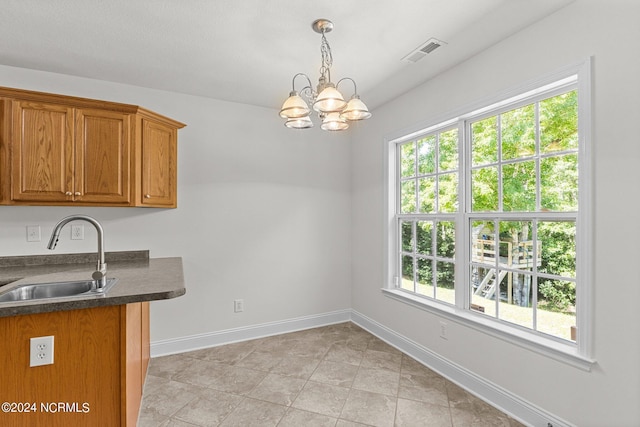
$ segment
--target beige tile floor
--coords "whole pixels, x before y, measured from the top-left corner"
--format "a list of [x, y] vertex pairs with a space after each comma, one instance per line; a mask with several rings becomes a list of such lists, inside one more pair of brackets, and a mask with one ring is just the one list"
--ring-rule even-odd
[[138, 427], [249, 426], [309, 427], [316, 426], [352, 427], [361, 426], [446, 426], [450, 427], [493, 426], [513, 427], [522, 425], [352, 323], [348, 322], [319, 328], [152, 359], [147, 377]]

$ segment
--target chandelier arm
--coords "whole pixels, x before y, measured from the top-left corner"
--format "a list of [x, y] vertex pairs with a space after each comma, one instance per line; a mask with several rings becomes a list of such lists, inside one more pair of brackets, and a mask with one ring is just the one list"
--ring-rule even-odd
[[346, 80], [349, 80], [353, 83], [354, 87], [354, 95], [357, 95], [357, 86], [355, 80], [349, 77], [345, 77], [341, 79], [336, 83], [336, 88], [337, 90], [339, 85], [342, 81]]
[[299, 93], [305, 96], [309, 101], [313, 101], [316, 95], [313, 90], [311, 81], [309, 77], [304, 73], [297, 73], [292, 80], [292, 93], [295, 92], [295, 81], [298, 76], [302, 76], [307, 80], [307, 85], [300, 89]]
[[296, 74], [295, 74], [292, 80], [292, 90], [295, 91], [295, 79], [299, 76], [304, 76], [306, 79], [308, 83], [308, 86], [303, 88], [300, 92], [304, 91], [307, 87], [311, 88], [312, 84], [310, 78], [304, 73], [298, 73]]

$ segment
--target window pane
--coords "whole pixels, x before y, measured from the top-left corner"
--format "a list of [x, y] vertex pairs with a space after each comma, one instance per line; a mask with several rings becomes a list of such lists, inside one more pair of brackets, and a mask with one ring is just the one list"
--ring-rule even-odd
[[413, 222], [409, 221], [401, 221], [402, 245], [402, 251], [409, 252], [413, 252]]
[[435, 199], [435, 177], [425, 177], [418, 180], [419, 181], [420, 191], [419, 195], [420, 201], [420, 212], [427, 213], [434, 213], [436, 200]]
[[541, 206], [543, 210], [568, 212], [578, 210], [578, 157], [575, 153], [570, 155], [556, 156], [541, 159]]
[[532, 271], [534, 262], [533, 244], [532, 237], [533, 223], [530, 221], [500, 221], [500, 263], [504, 266], [511, 268], [524, 269]]
[[416, 195], [415, 180], [411, 179], [412, 180], [403, 181], [401, 184], [401, 213], [412, 213], [416, 212]]
[[533, 156], [535, 153], [535, 133], [536, 125], [534, 103], [521, 108], [501, 114], [501, 141], [502, 159], [507, 160]]
[[472, 266], [471, 277], [472, 281], [471, 294], [471, 310], [483, 313], [494, 318], [496, 315], [496, 307], [494, 299], [495, 291], [495, 275], [496, 269], [487, 267]]
[[430, 221], [418, 221], [416, 225], [416, 251], [421, 254], [428, 255], [432, 254], [432, 235], [433, 223]]
[[547, 153], [564, 150], [573, 150], [578, 148], [578, 114], [577, 91], [573, 91], [541, 101], [539, 110], [540, 118], [540, 127], [541, 153]]
[[549, 221], [541, 221], [538, 225], [538, 239], [540, 243], [542, 255], [542, 264], [540, 268], [540, 272], [565, 277], [576, 278], [576, 227], [574, 222], [570, 221], [551, 222]]
[[500, 300], [499, 315], [500, 319], [532, 329], [533, 327], [533, 309], [531, 305], [532, 301], [532, 276], [527, 274], [521, 274], [509, 272], [504, 272], [502, 280], [500, 284]]
[[438, 182], [438, 196], [439, 212], [457, 212], [458, 208], [458, 173], [449, 173], [447, 174], [439, 175]]
[[472, 171], [472, 211], [476, 212], [497, 211], [498, 209], [498, 176], [497, 167], [487, 167], [485, 168], [477, 169]]
[[414, 141], [410, 143], [402, 144], [400, 147], [400, 159], [401, 177], [408, 177], [415, 176], [415, 146]]
[[414, 291], [414, 274], [413, 257], [406, 255], [401, 257], [401, 268], [402, 274], [401, 287], [410, 291]]
[[437, 221], [437, 247], [436, 245], [437, 256], [446, 257], [453, 259], [455, 254], [455, 223], [452, 221]]
[[575, 291], [575, 282], [544, 279], [540, 279], [538, 291], [537, 330], [548, 334], [568, 340], [572, 341], [571, 329], [576, 326]]
[[417, 258], [417, 281], [416, 292], [423, 295], [433, 298], [434, 297], [433, 278], [432, 263], [433, 263], [431, 259]]
[[493, 116], [483, 120], [476, 122], [471, 125], [472, 153], [472, 165], [474, 166], [497, 162], [498, 158], [497, 129], [497, 117]]
[[454, 129], [440, 134], [439, 145], [439, 171], [452, 171], [458, 169], [458, 133], [457, 129]]
[[453, 304], [455, 304], [455, 296], [454, 285], [455, 281], [454, 264], [449, 262], [439, 261], [436, 263], [437, 279], [436, 299]]
[[419, 174], [423, 175], [426, 174], [435, 173], [436, 171], [435, 163], [436, 143], [436, 136], [430, 136], [418, 141], [418, 166]]
[[502, 169], [503, 203], [503, 211], [536, 211], [536, 186], [535, 161], [528, 161], [503, 165]]
[[495, 265], [495, 257], [496, 251], [495, 244], [494, 225], [494, 221], [472, 221], [472, 262]]

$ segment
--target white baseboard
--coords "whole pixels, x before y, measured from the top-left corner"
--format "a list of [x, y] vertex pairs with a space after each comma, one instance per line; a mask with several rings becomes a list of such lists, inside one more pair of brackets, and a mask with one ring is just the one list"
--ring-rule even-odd
[[327, 313], [290, 319], [231, 329], [210, 333], [200, 334], [172, 339], [151, 342], [150, 347], [151, 357], [155, 357], [186, 352], [211, 347], [286, 333], [350, 321], [351, 317], [351, 309], [347, 309]]
[[462, 367], [442, 357], [423, 346], [407, 338], [354, 310], [347, 309], [338, 311], [268, 323], [167, 340], [151, 342], [151, 357], [180, 353], [227, 344], [339, 323], [351, 321], [367, 331], [423, 364], [464, 389], [526, 425], [540, 427], [575, 427], [574, 425], [553, 415]]
[[356, 311], [351, 311], [351, 321], [394, 347], [418, 361], [469, 392], [526, 425], [540, 427], [575, 427], [574, 425], [551, 414], [464, 368], [442, 357], [423, 346], [403, 336]]

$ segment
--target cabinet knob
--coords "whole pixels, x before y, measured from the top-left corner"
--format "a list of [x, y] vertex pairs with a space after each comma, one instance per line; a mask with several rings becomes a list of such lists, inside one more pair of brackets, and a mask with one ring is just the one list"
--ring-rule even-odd
[[71, 196], [72, 194], [72, 192], [68, 191], [64, 194], [67, 196]]
[[75, 192], [75, 196], [79, 196], [82, 194], [79, 192]]
[[150, 194], [145, 194], [145, 196], [144, 197], [148, 199], [152, 197], [151, 196]]

